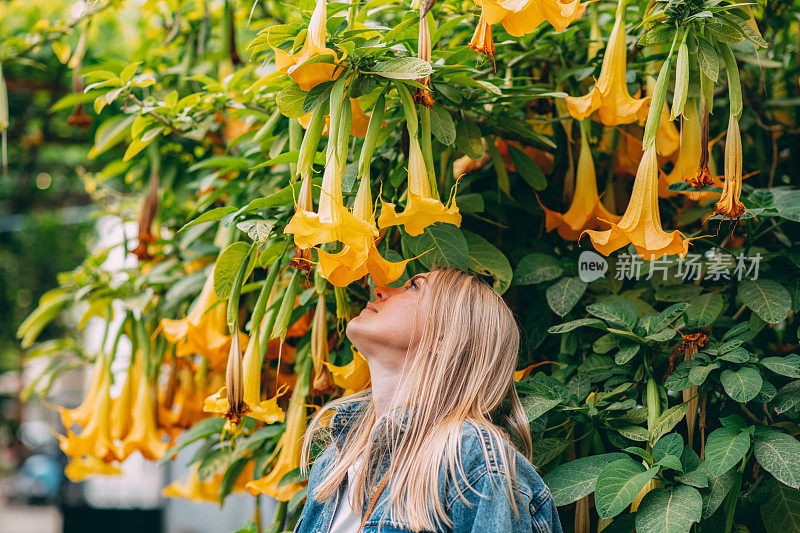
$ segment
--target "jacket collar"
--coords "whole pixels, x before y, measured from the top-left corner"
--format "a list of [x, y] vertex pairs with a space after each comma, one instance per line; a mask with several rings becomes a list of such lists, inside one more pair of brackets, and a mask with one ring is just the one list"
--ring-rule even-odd
[[[367, 406], [368, 398], [367, 400], [353, 401], [344, 403], [336, 407], [330, 422], [330, 430], [332, 438], [340, 450], [343, 449], [346, 438], [352, 426]], [[417, 406], [412, 406], [402, 405], [391, 410], [382, 416], [372, 428], [372, 432], [388, 431], [388, 426], [391, 421], [395, 422], [399, 431], [404, 431], [408, 428], [410, 415], [417, 410]]]

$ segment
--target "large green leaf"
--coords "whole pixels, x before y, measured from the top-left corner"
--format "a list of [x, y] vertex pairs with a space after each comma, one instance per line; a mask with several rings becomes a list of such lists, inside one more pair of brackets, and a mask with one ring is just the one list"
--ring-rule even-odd
[[747, 453], [750, 447], [750, 437], [749, 433], [725, 427], [714, 430], [708, 437], [705, 449], [705, 459], [704, 464], [707, 472], [713, 478], [721, 475], [730, 469], [742, 460]]
[[733, 399], [738, 402], [747, 402], [753, 399], [758, 394], [761, 389], [763, 381], [760, 373], [756, 369], [749, 367], [744, 367], [736, 371], [730, 370], [724, 370], [721, 374], [720, 378], [723, 386], [727, 394]]
[[563, 269], [556, 258], [548, 255], [536, 253], [532, 253], [525, 256], [521, 259], [514, 272], [512, 284], [517, 285], [527, 285], [540, 283], [556, 279], [563, 274]]
[[638, 533], [688, 533], [693, 523], [700, 521], [702, 512], [702, 497], [696, 488], [684, 485], [678, 485], [664, 488], [657, 488], [651, 491], [644, 496], [636, 514], [636, 529]]
[[550, 388], [543, 384], [535, 382], [527, 382], [524, 387], [520, 387], [520, 391], [524, 394], [519, 398], [522, 405], [530, 422], [535, 420], [554, 407], [562, 402], [562, 399]]
[[425, 228], [422, 234], [415, 236], [403, 235], [403, 241], [407, 246], [411, 254], [415, 255], [424, 254], [418, 259], [425, 267], [431, 269], [435, 266], [448, 266], [466, 271], [469, 264], [469, 256], [467, 240], [457, 226], [443, 222], [438, 222]]
[[782, 432], [769, 430], [758, 433], [754, 443], [754, 455], [760, 465], [782, 483], [796, 489], [800, 489], [800, 442], [793, 437]]
[[576, 277], [572, 277], [561, 279], [547, 289], [546, 294], [547, 301], [551, 309], [560, 316], [565, 316], [578, 302], [585, 292], [587, 287], [586, 283]]
[[682, 403], [666, 410], [662, 413], [653, 425], [650, 431], [650, 442], [653, 443], [657, 442], [662, 436], [669, 432], [682, 420], [686, 413], [688, 405], [687, 403]]
[[232, 244], [223, 251], [218, 258], [214, 270], [214, 290], [218, 297], [223, 299], [228, 298], [232, 289], [235, 276], [246, 256], [250, 253], [250, 257], [245, 275], [246, 277], [255, 266], [256, 262], [258, 256], [255, 249], [251, 249], [251, 245], [241, 241]]
[[590, 304], [586, 308], [588, 313], [611, 324], [627, 328], [632, 330], [638, 318], [638, 313], [634, 305], [624, 299], [612, 302], [602, 302]]
[[710, 477], [708, 483], [708, 489], [703, 491], [703, 518], [708, 518], [717, 510], [724, 500], [733, 485], [735, 478], [739, 474], [733, 468], [722, 474], [716, 477]]
[[765, 493], [769, 498], [761, 505], [761, 514], [764, 525], [768, 533], [783, 533], [800, 531], [800, 490], [794, 489], [781, 484], [771, 479], [766, 482]]
[[612, 518], [620, 513], [631, 504], [644, 487], [658, 472], [659, 467], [653, 467], [648, 470], [641, 464], [629, 458], [624, 458], [612, 462], [605, 466], [597, 478], [595, 489], [595, 502], [598, 514], [602, 518]]
[[561, 465], [544, 475], [543, 479], [549, 488], [557, 506], [564, 506], [581, 499], [595, 490], [595, 484], [598, 476], [605, 466], [614, 461], [627, 458], [623, 453], [607, 453], [577, 459]]
[[686, 311], [685, 317], [688, 324], [694, 327], [705, 327], [711, 325], [723, 311], [724, 303], [721, 294], [716, 293], [711, 293], [703, 294], [696, 298], [692, 299]]
[[495, 280], [493, 287], [499, 294], [503, 294], [507, 290], [510, 285], [513, 273], [511, 266], [504, 254], [488, 241], [482, 237], [476, 234], [466, 230], [461, 230], [466, 240], [469, 254], [469, 268], [476, 273], [492, 276]]
[[791, 296], [787, 289], [774, 280], [764, 279], [744, 280], [738, 285], [738, 295], [744, 304], [766, 322], [772, 324], [782, 321], [787, 317], [791, 309]]
[[791, 354], [783, 357], [768, 357], [761, 360], [760, 363], [770, 370], [781, 375], [794, 378], [800, 378], [800, 355], [795, 354]]
[[780, 414], [794, 408], [800, 401], [800, 380], [796, 380], [782, 387], [777, 393], [773, 401], [774, 408], [776, 413]]

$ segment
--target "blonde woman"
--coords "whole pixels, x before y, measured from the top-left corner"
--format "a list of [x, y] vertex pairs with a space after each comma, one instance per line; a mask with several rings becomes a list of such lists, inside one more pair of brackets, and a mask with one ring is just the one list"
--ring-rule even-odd
[[[512, 383], [518, 355], [519, 333], [514, 317], [502, 298], [482, 280], [454, 268], [439, 268], [411, 277], [401, 288], [377, 287], [374, 300], [346, 326], [349, 340], [367, 360], [371, 377], [371, 388], [330, 402], [311, 419], [302, 449], [302, 471], [307, 472], [312, 444], [323, 450], [310, 470], [306, 505], [294, 528], [294, 533], [417, 532], [562, 532], [561, 526], [551, 494], [531, 463], [531, 441], [527, 420]], [[511, 407], [507, 420], [521, 442], [522, 452], [513, 445], [508, 434], [489, 418], [507, 397]]]

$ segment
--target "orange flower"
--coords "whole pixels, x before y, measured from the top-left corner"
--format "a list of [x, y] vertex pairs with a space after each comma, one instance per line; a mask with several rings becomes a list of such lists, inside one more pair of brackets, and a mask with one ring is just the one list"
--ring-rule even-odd
[[85, 427], [96, 409], [98, 402], [102, 401], [103, 386], [109, 377], [109, 369], [107, 363], [102, 355], [98, 355], [93, 366], [93, 372], [86, 396], [80, 406], [73, 409], [69, 409], [59, 406], [53, 406], [60, 414], [63, 424], [66, 429], [70, 428], [75, 424]]
[[[286, 417], [286, 429], [279, 441], [275, 451], [279, 453], [276, 462], [268, 475], [258, 480], [250, 481], [245, 485], [251, 495], [266, 494], [286, 503], [302, 488], [302, 483], [294, 482], [278, 487], [279, 482], [290, 471], [300, 466], [302, 444], [307, 424], [305, 400], [308, 392], [308, 384], [302, 381], [303, 385], [295, 387], [289, 402], [288, 411]], [[304, 379], [305, 382], [308, 376], [306, 372]]]
[[93, 475], [101, 475], [108, 476], [121, 474], [121, 468], [110, 462], [103, 461], [93, 456], [84, 456], [84, 457], [72, 459], [67, 465], [64, 470], [65, 475], [73, 482], [80, 482]]
[[569, 97], [565, 99], [570, 116], [580, 121], [599, 110], [600, 121], [606, 125], [628, 124], [637, 121], [642, 125], [646, 119], [649, 111], [650, 96], [640, 99], [632, 98], [628, 92], [626, 81], [626, 70], [627, 56], [625, 40], [626, 34], [626, 27], [624, 19], [625, 9], [625, 0], [620, 0], [617, 10], [616, 21], [611, 33], [604, 57], [600, 75], [591, 91], [583, 97]]
[[556, 229], [561, 237], [566, 240], [578, 240], [583, 230], [600, 227], [607, 228], [608, 224], [602, 221], [620, 222], [621, 217], [608, 211], [601, 202], [598, 193], [595, 170], [586, 134], [581, 130], [581, 149], [578, 162], [576, 187], [571, 205], [567, 212], [563, 214], [546, 209], [536, 194], [537, 200], [546, 214], [546, 228], [548, 232]]
[[331, 63], [323, 62], [308, 62], [314, 58], [325, 55], [333, 55], [333, 62], [338, 61], [337, 52], [325, 46], [327, 17], [326, 8], [326, 0], [317, 0], [309, 25], [305, 42], [301, 50], [293, 54], [289, 54], [278, 48], [272, 47], [275, 54], [275, 62], [277, 70], [288, 74], [300, 87], [304, 91], [308, 91], [315, 86], [323, 82], [335, 80], [344, 70]]
[[386, 202], [381, 199], [382, 207], [381, 213], [378, 219], [378, 226], [382, 229], [390, 226], [403, 224], [406, 232], [413, 236], [420, 235], [426, 227], [437, 222], [445, 222], [460, 226], [461, 222], [461, 216], [455, 201], [454, 192], [446, 206], [440, 200], [432, 195], [429, 179], [420, 144], [416, 137], [412, 136], [410, 142], [408, 188], [408, 198], [405, 210], [398, 214], [395, 209], [395, 204]]
[[517, 37], [533, 33], [540, 24], [547, 21], [558, 31], [563, 31], [573, 21], [583, 16], [588, 3], [581, 3], [577, 0], [569, 2], [562, 2], [558, 0], [481, 0], [482, 12], [478, 26], [470, 44], [472, 49], [491, 56], [494, 52], [494, 46], [492, 40], [491, 26], [500, 22], [510, 35]]
[[[176, 344], [176, 356], [184, 356], [198, 354], [208, 358], [212, 367], [222, 365], [227, 359], [231, 343], [231, 338], [227, 333], [225, 301], [217, 296], [214, 290], [214, 268], [213, 266], [198, 298], [191, 310], [185, 318], [179, 320], [161, 319], [159, 327], [168, 341]], [[246, 334], [239, 332], [239, 342], [244, 345], [249, 341]]]
[[149, 460], [158, 460], [164, 455], [168, 448], [167, 443], [160, 440], [156, 421], [156, 403], [154, 393], [154, 384], [147, 379], [144, 369], [138, 377], [132, 414], [132, 422], [129, 432], [118, 448], [118, 456], [120, 460], [124, 460], [133, 452], [138, 450], [142, 456]]
[[353, 358], [351, 362], [343, 366], [336, 366], [332, 363], [328, 361], [322, 361], [331, 373], [334, 383], [338, 386], [344, 389], [343, 397], [363, 390], [370, 384], [371, 380], [368, 363], [364, 357], [355, 348], [351, 347], [353, 354]]
[[657, 195], [658, 177], [658, 169], [655, 142], [644, 153], [634, 183], [632, 194], [626, 211], [619, 223], [611, 223], [611, 229], [603, 231], [585, 230], [580, 234], [588, 233], [595, 248], [605, 256], [630, 242], [634, 245], [638, 254], [645, 260], [657, 259], [665, 255], [677, 254], [681, 257], [685, 257], [691, 240], [703, 237], [684, 238], [682, 233], [678, 230], [668, 233], [662, 229]]
[[368, 274], [372, 275], [374, 282], [379, 286], [385, 286], [399, 278], [402, 274], [406, 265], [411, 259], [394, 262], [384, 259], [377, 250], [375, 243], [375, 238], [378, 234], [375, 222], [369, 177], [365, 176], [361, 179], [352, 214], [357, 218], [366, 221], [372, 230], [373, 235], [362, 235], [364, 240], [359, 246], [345, 245], [341, 251], [333, 254], [318, 248], [319, 260], [319, 271], [321, 275], [335, 286], [344, 287]]

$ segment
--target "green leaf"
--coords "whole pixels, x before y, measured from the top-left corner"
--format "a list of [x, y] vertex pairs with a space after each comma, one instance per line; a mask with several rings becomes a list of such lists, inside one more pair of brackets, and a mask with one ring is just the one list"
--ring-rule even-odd
[[684, 485], [678, 485], [664, 488], [657, 488], [649, 492], [644, 496], [636, 514], [635, 522], [637, 533], [684, 533], [689, 531], [694, 523], [700, 521], [702, 513], [702, 497], [696, 488]]
[[594, 328], [605, 330], [606, 328], [605, 324], [600, 319], [584, 318], [575, 320], [565, 323], [550, 327], [547, 333], [556, 334], [561, 334], [569, 332], [581, 327], [596, 327]]
[[549, 306], [555, 313], [562, 317], [566, 315], [578, 302], [585, 292], [588, 285], [577, 277], [563, 278], [546, 289], [546, 298]]
[[450, 113], [447, 109], [435, 103], [431, 109], [430, 117], [431, 121], [431, 130], [436, 139], [444, 145], [449, 146], [455, 142], [456, 136], [456, 130], [454, 122]]
[[715, 430], [708, 437], [705, 449], [705, 459], [704, 463], [707, 473], [713, 478], [721, 475], [732, 468], [744, 458], [750, 448], [750, 437], [749, 433], [736, 430], [724, 427]]
[[469, 269], [477, 273], [493, 277], [495, 281], [493, 287], [499, 294], [503, 294], [507, 290], [510, 285], [513, 273], [509, 262], [503, 253], [488, 241], [482, 237], [476, 234], [466, 230], [460, 230], [466, 239], [469, 255]]
[[254, 219], [240, 222], [237, 224], [237, 228], [246, 234], [256, 243], [261, 246], [265, 243], [275, 223], [276, 222], [272, 221]]
[[563, 438], [545, 438], [533, 442], [532, 448], [533, 464], [540, 465], [545, 465], [560, 456], [570, 445], [572, 440]]
[[215, 292], [219, 298], [224, 299], [228, 298], [233, 287], [233, 281], [245, 257], [250, 253], [250, 257], [245, 276], [254, 268], [257, 258], [257, 253], [251, 253], [251, 246], [245, 242], [240, 241], [232, 244], [223, 251], [218, 258], [214, 270], [214, 288]]
[[97, 130], [95, 137], [95, 144], [90, 150], [88, 154], [89, 159], [93, 159], [98, 155], [106, 151], [120, 142], [125, 139], [129, 129], [136, 115], [122, 116], [114, 117], [104, 122]]
[[621, 513], [625, 508], [631, 504], [647, 483], [657, 474], [659, 467], [653, 467], [648, 470], [641, 464], [629, 458], [624, 458], [612, 462], [604, 467], [597, 478], [595, 487], [595, 502], [598, 515], [602, 518], [611, 518]]
[[734, 483], [737, 473], [735, 469], [731, 468], [730, 470], [716, 477], [710, 477], [708, 490], [703, 491], [703, 510], [702, 517], [707, 518], [714, 514], [724, 500]]
[[368, 71], [364, 73], [374, 74], [385, 78], [396, 79], [411, 80], [428, 76], [433, 73], [433, 69], [430, 63], [421, 59], [412, 57], [407, 57], [403, 58], [394, 58], [378, 62]]
[[293, 84], [281, 90], [276, 97], [276, 103], [281, 113], [288, 118], [299, 118], [305, 114], [303, 107], [307, 93], [300, 88], [295, 82]]
[[409, 257], [425, 253], [418, 259], [426, 268], [431, 269], [436, 265], [448, 266], [466, 271], [469, 265], [469, 254], [467, 241], [459, 228], [451, 224], [441, 222], [437, 222], [425, 228], [422, 234], [415, 236], [403, 235], [403, 241], [410, 251]]
[[523, 151], [508, 143], [508, 150], [510, 158], [516, 170], [521, 176], [534, 190], [541, 191], [546, 188], [547, 182], [544, 174], [536, 162], [532, 159]]
[[525, 411], [528, 418], [531, 422], [535, 420], [557, 405], [562, 404], [562, 399], [551, 389], [545, 385], [535, 382], [529, 382], [519, 391], [526, 391], [519, 399]]
[[719, 67], [719, 59], [713, 44], [698, 35], [695, 35], [698, 41], [697, 56], [699, 65], [704, 75], [710, 80], [716, 83], [718, 79]]
[[761, 360], [760, 363], [773, 372], [787, 377], [800, 378], [800, 355], [795, 354], [791, 354], [783, 357], [768, 357]]
[[800, 379], [789, 383], [781, 388], [777, 393], [773, 401], [774, 408], [777, 414], [781, 414], [794, 408], [800, 401]]
[[485, 150], [483, 145], [481, 132], [476, 123], [463, 119], [458, 121], [456, 128], [456, 137], [455, 141], [457, 148], [471, 159], [475, 160], [479, 160], [485, 155]]
[[626, 343], [621, 346], [619, 352], [615, 356], [615, 363], [619, 365], [625, 365], [639, 353], [641, 346], [640, 344], [632, 343]]
[[800, 531], [800, 490], [790, 488], [771, 479], [766, 481], [764, 492], [768, 498], [761, 506], [761, 514], [767, 533], [783, 533]]
[[650, 442], [653, 443], [657, 442], [662, 436], [669, 432], [682, 420], [686, 413], [688, 405], [687, 403], [683, 403], [663, 411], [653, 426], [650, 432]]
[[564, 272], [557, 259], [551, 256], [543, 254], [534, 253], [526, 255], [522, 258], [514, 271], [514, 276], [512, 281], [512, 285], [525, 285], [536, 284], [556, 279], [561, 276]]
[[179, 229], [178, 232], [181, 232], [191, 227], [202, 223], [218, 221], [227, 215], [237, 210], [235, 207], [227, 206], [215, 208], [202, 214], [198, 217], [189, 222]]
[[564, 506], [574, 502], [586, 496], [595, 490], [595, 484], [598, 476], [605, 466], [614, 461], [627, 458], [623, 453], [607, 453], [582, 458], [560, 465], [542, 476], [554, 499], [556, 506]]
[[758, 394], [761, 389], [763, 380], [761, 375], [756, 369], [749, 367], [744, 367], [736, 371], [728, 370], [724, 370], [720, 377], [721, 381], [726, 393], [733, 399], [738, 402], [747, 402], [753, 399]]
[[636, 323], [638, 317], [638, 313], [635, 307], [630, 302], [623, 300], [618, 301], [593, 303], [587, 306], [586, 311], [590, 314], [607, 322], [613, 325], [617, 325], [631, 330]]
[[791, 296], [786, 288], [774, 280], [764, 279], [750, 280], [752, 279], [742, 280], [738, 287], [738, 296], [746, 306], [752, 310], [767, 323], [774, 324], [783, 320], [787, 317], [791, 309]]
[[683, 451], [684, 445], [683, 437], [679, 434], [675, 433], [671, 433], [660, 438], [653, 446], [652, 451], [654, 460], [659, 461], [668, 455], [672, 455], [676, 457], [680, 457]]
[[757, 434], [754, 443], [754, 454], [756, 459], [763, 468], [769, 472], [779, 481], [795, 489], [800, 489], [800, 442], [792, 436], [778, 431], [768, 430]]

